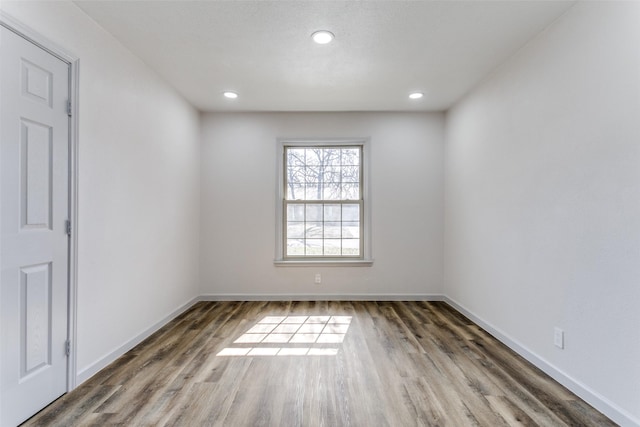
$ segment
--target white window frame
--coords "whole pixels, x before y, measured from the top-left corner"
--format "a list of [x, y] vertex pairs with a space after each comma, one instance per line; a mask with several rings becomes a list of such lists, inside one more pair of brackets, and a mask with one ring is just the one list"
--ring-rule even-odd
[[[276, 250], [274, 264], [278, 266], [313, 266], [317, 265], [330, 266], [371, 266], [373, 262], [371, 250], [371, 215], [370, 178], [370, 146], [368, 138], [350, 138], [328, 139], [278, 139], [277, 144], [276, 203]], [[291, 259], [285, 258], [284, 231], [284, 213], [285, 185], [284, 158], [285, 148], [290, 146], [301, 147], [338, 146], [359, 146], [362, 150], [361, 158], [362, 176], [362, 222], [361, 226], [362, 234], [361, 238], [363, 241], [361, 246], [363, 251], [362, 257], [357, 258], [351, 257], [339, 257], [325, 258], [315, 257]]]

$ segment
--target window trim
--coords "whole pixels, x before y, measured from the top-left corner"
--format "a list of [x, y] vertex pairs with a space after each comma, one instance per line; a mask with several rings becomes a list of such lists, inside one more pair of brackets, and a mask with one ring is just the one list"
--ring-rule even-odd
[[[369, 138], [324, 138], [320, 139], [290, 138], [278, 138], [277, 143], [276, 205], [276, 232], [275, 239], [276, 243], [274, 265], [279, 266], [371, 266], [373, 262], [371, 247], [371, 213], [372, 207], [370, 193], [370, 147]], [[284, 214], [283, 210], [285, 194], [285, 174], [284, 169], [285, 161], [284, 157], [285, 147], [291, 146], [308, 147], [331, 146], [361, 146], [361, 173], [362, 209], [361, 213], [362, 227], [362, 257], [307, 257], [285, 258], [284, 235]]]

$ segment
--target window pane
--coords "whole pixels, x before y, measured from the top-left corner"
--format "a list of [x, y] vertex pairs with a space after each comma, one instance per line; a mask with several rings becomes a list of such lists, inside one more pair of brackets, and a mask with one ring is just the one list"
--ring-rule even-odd
[[354, 183], [343, 183], [342, 186], [342, 199], [345, 200], [357, 200], [360, 198], [359, 195], [359, 185]]
[[306, 167], [304, 170], [304, 179], [306, 184], [320, 182], [320, 176], [319, 169], [318, 165], [313, 167]]
[[306, 242], [306, 255], [322, 255], [323, 251], [323, 240], [321, 239], [307, 239]]
[[327, 166], [323, 164], [322, 164], [317, 167], [317, 181], [322, 183], [326, 182], [330, 179], [329, 178], [327, 174]]
[[305, 148], [287, 148], [287, 164], [290, 166], [303, 166], [305, 163]]
[[286, 178], [287, 180], [287, 184], [297, 184], [299, 185], [304, 184], [305, 176], [305, 167], [289, 167], [287, 170], [287, 174]]
[[323, 223], [321, 222], [307, 222], [306, 225], [306, 229], [305, 236], [307, 239], [312, 238], [322, 238], [323, 236]]
[[291, 239], [292, 238], [304, 238], [305, 227], [303, 222], [288, 222], [287, 225], [287, 238]]
[[319, 165], [322, 163], [323, 153], [324, 150], [321, 148], [311, 148], [304, 150], [306, 151], [306, 155], [305, 159], [307, 165]]
[[297, 221], [304, 221], [305, 218], [304, 215], [305, 204], [287, 204], [287, 220], [292, 222]]
[[342, 223], [342, 237], [345, 238], [359, 238], [360, 236], [360, 223], [358, 222], [346, 222]]
[[320, 200], [322, 196], [322, 186], [321, 186], [317, 183], [307, 183], [305, 192], [306, 200]]
[[341, 165], [360, 165], [360, 149], [356, 148], [347, 148], [342, 150], [342, 154]]
[[359, 166], [345, 166], [341, 168], [341, 181], [344, 183], [359, 183], [360, 179], [360, 170]]
[[341, 148], [326, 148], [324, 149], [323, 158], [324, 164], [329, 165], [336, 165], [336, 166], [340, 165], [341, 152]]
[[325, 240], [324, 241], [324, 255], [335, 256], [341, 255], [341, 240], [339, 239], [327, 239]]
[[302, 240], [294, 239], [288, 239], [287, 242], [287, 255], [290, 256], [301, 256], [305, 254], [304, 248], [305, 250], [305, 248]]
[[360, 249], [359, 247], [360, 243], [360, 239], [342, 239], [342, 255], [355, 256], [360, 256]]
[[340, 221], [341, 219], [341, 211], [342, 205], [338, 204], [325, 204], [324, 207], [324, 220], [327, 221]]
[[339, 184], [341, 181], [341, 168], [337, 166], [327, 165], [323, 170], [323, 182], [328, 183], [332, 183]]
[[342, 235], [342, 230], [341, 223], [339, 222], [326, 222], [324, 225], [324, 237], [327, 238], [340, 238]]
[[340, 200], [342, 196], [342, 188], [340, 183], [326, 183], [323, 188], [323, 200]]
[[359, 205], [357, 204], [344, 204], [342, 207], [342, 221], [348, 221], [355, 222], [360, 220]]
[[323, 214], [322, 205], [320, 204], [310, 204], [306, 205], [306, 221], [322, 221], [323, 219]]
[[305, 196], [305, 189], [303, 185], [287, 185], [287, 200], [304, 200]]

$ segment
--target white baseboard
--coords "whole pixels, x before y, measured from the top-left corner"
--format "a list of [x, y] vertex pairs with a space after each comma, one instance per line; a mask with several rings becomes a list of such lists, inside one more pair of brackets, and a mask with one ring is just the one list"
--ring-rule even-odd
[[640, 420], [636, 419], [633, 415], [629, 413], [579, 381], [573, 378], [564, 372], [530, 350], [525, 346], [502, 331], [498, 328], [478, 316], [456, 301], [446, 296], [442, 299], [448, 304], [471, 320], [490, 334], [514, 351], [585, 401], [615, 422], [624, 427], [640, 427]]
[[317, 301], [416, 301], [444, 301], [444, 296], [440, 294], [204, 294], [197, 298], [198, 301]]
[[120, 346], [111, 351], [87, 367], [77, 373], [76, 378], [76, 387], [110, 364], [157, 331], [162, 327], [192, 306], [192, 305], [199, 300], [197, 296], [176, 309], [142, 332]]

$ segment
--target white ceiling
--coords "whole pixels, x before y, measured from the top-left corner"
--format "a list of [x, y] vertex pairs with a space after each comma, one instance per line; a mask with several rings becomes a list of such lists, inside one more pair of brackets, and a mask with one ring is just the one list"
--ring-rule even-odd
[[[75, 2], [87, 14], [157, 72], [197, 108], [203, 111], [430, 111], [445, 110], [572, 5], [570, 1], [213, 1], [84, 1]], [[310, 38], [311, 33], [320, 29], [331, 30], [337, 38], [330, 45], [315, 45]], [[224, 90], [235, 90], [241, 96], [234, 101], [221, 97]], [[426, 96], [420, 100], [408, 100], [408, 93], [421, 90]]]

